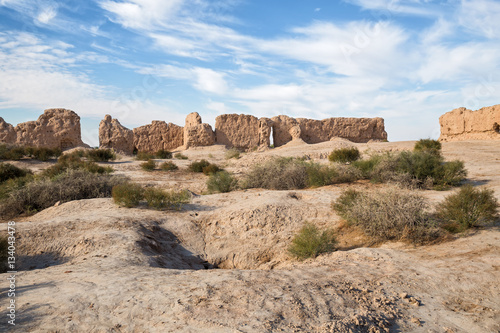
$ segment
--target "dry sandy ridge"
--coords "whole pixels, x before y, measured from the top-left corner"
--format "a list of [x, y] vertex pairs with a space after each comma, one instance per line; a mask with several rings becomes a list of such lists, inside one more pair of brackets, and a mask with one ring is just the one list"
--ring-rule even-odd
[[[225, 148], [220, 146], [190, 149], [184, 152], [190, 160], [174, 160], [182, 170], [170, 173], [141, 171], [138, 162], [126, 157], [112, 163], [118, 174], [126, 175], [137, 182], [169, 188], [189, 188], [193, 193], [192, 201], [180, 211], [153, 211], [142, 207], [131, 209], [119, 208], [109, 199], [80, 200], [49, 208], [31, 217], [17, 220], [20, 271], [17, 275], [17, 323], [15, 331], [26, 332], [500, 332], [500, 229], [495, 226], [471, 232], [450, 242], [424, 247], [414, 247], [399, 243], [388, 243], [377, 247], [346, 249], [301, 262], [287, 258], [286, 249], [295, 232], [307, 221], [323, 226], [340, 226], [341, 220], [330, 208], [331, 201], [338, 197], [344, 185], [297, 191], [244, 190], [223, 194], [204, 195], [206, 176], [182, 171], [191, 161], [203, 158], [222, 165], [231, 172], [241, 174], [251, 165], [275, 156], [304, 156], [326, 164], [328, 152], [337, 147], [356, 146], [365, 153], [413, 148], [414, 142], [356, 144], [339, 139], [313, 145], [295, 142], [276, 149], [243, 154], [239, 160], [224, 160]], [[445, 142], [442, 149], [447, 159], [464, 159], [472, 183], [492, 187], [500, 200], [500, 146], [497, 141]], [[434, 204], [451, 192], [422, 191]], [[50, 164], [29, 161], [17, 163], [39, 171]], [[362, 235], [348, 234], [340, 237], [356, 237], [348, 243], [368, 244]], [[0, 331], [7, 331], [6, 310], [2, 304]], [[1, 289], [1, 303], [6, 304], [6, 289]], [[354, 185], [362, 189], [374, 185], [359, 183]]]

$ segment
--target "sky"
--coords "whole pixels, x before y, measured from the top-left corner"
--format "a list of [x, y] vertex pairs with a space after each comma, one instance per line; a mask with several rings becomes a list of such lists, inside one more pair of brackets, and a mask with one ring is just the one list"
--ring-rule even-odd
[[186, 114], [197, 111], [204, 121], [214, 126], [217, 115], [228, 113], [249, 114], [270, 117], [282, 114], [315, 119], [334, 117], [383, 117], [390, 142], [439, 137], [439, 116], [455, 108], [463, 106], [473, 110], [500, 103], [500, 0], [286, 0], [87, 0], [0, 0], [0, 116], [13, 125], [37, 118], [46, 108], [66, 108], [76, 111], [81, 118], [83, 141], [93, 146], [98, 146], [98, 123], [108, 113], [130, 129], [161, 119], [183, 126]]

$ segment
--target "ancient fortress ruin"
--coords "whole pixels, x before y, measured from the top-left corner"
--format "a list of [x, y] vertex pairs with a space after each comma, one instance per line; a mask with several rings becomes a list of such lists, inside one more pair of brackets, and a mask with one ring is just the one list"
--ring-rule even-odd
[[[293, 118], [283, 115], [271, 118], [258, 118], [250, 115], [226, 114], [216, 117], [215, 130], [208, 124], [202, 122], [200, 115], [195, 112], [187, 115], [184, 127], [162, 121], [154, 121], [150, 124], [131, 129], [124, 127], [118, 120], [106, 115], [99, 125], [99, 140], [101, 148], [111, 148], [130, 155], [135, 151], [155, 152], [161, 149], [170, 150], [219, 144], [244, 150], [271, 146], [271, 138], [276, 148], [294, 140], [301, 140], [310, 144], [322, 142], [338, 137], [357, 142], [379, 141], [388, 140], [383, 118], [330, 118], [323, 120], [315, 120], [303, 118]], [[86, 145], [81, 140], [80, 118], [74, 111], [63, 109], [46, 109], [38, 120], [19, 124], [15, 128], [0, 118], [0, 143], [67, 149]]]
[[14, 127], [10, 124], [5, 122], [0, 116], [0, 143], [13, 144], [23, 146], [30, 146], [66, 149], [81, 146], [88, 146], [82, 142], [81, 137], [80, 117], [73, 111], [65, 109], [48, 109], [35, 121], [30, 121], [21, 123]]
[[[186, 117], [184, 127], [163, 121], [154, 121], [150, 124], [131, 129], [125, 127], [117, 120], [106, 114], [99, 127], [99, 140], [101, 148], [111, 148], [126, 154], [131, 154], [135, 151], [155, 152], [161, 149], [171, 150], [218, 144], [245, 150], [268, 147], [273, 143], [276, 148], [295, 140], [299, 140], [309, 144], [324, 142], [337, 138], [343, 138], [358, 143], [388, 140], [383, 118], [345, 118], [341, 117], [318, 120], [303, 118], [294, 118], [283, 115], [270, 118], [239, 114], [225, 114], [217, 117], [214, 130], [209, 124], [203, 123], [199, 113], [193, 112]], [[73, 111], [65, 109], [48, 109], [35, 121], [30, 121], [13, 126], [0, 117], [0, 143], [65, 149], [88, 146], [81, 139], [80, 117]], [[463, 108], [455, 109], [439, 117], [441, 129], [440, 141], [479, 140], [500, 140], [500, 104], [473, 111]]]
[[488, 107], [485, 107], [475, 111], [470, 110], [463, 107], [455, 109], [442, 115], [439, 119], [441, 132], [440, 141], [483, 140], [496, 140], [500, 139], [500, 104]]
[[387, 140], [387, 134], [384, 128], [384, 120], [380, 118], [330, 118], [323, 120], [314, 120], [302, 118], [292, 118], [284, 115], [271, 118], [258, 118], [250, 115], [226, 114], [216, 117], [215, 131], [209, 124], [203, 123], [198, 113], [194, 112], [187, 116], [184, 127], [161, 121], [153, 121], [152, 124], [143, 126], [130, 130], [121, 125], [118, 120], [108, 115], [101, 121], [99, 128], [100, 148], [111, 148], [129, 154], [135, 149], [141, 151], [154, 152], [160, 149], [171, 150], [181, 147], [186, 149], [192, 147], [219, 144], [244, 150], [271, 146], [271, 136], [275, 147], [279, 147], [293, 140], [301, 140], [310, 144], [328, 141], [337, 137], [345, 138], [354, 142], [367, 142], [371, 140]]

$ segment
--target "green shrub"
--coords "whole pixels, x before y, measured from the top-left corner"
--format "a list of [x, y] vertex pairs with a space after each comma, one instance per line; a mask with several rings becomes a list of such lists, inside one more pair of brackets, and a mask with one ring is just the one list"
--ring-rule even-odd
[[428, 178], [432, 178], [435, 179], [436, 171], [440, 168], [443, 161], [441, 156], [436, 155], [427, 151], [420, 151], [412, 152], [408, 151], [404, 151], [399, 154], [397, 169], [398, 173], [406, 173], [414, 177], [418, 181], [422, 183]]
[[137, 160], [147, 161], [155, 158], [155, 155], [147, 152], [138, 151], [140, 152], [137, 152], [136, 159]]
[[9, 179], [24, 177], [29, 174], [33, 174], [32, 173], [31, 171], [27, 169], [19, 168], [9, 163], [0, 163], [0, 183], [7, 181]]
[[156, 157], [160, 159], [171, 159], [172, 157], [172, 153], [166, 150], [160, 149], [162, 150], [158, 150], [155, 154]]
[[235, 190], [237, 187], [237, 183], [238, 183], [236, 178], [226, 171], [220, 171], [210, 175], [209, 179], [207, 181], [207, 188], [210, 193], [226, 193]]
[[324, 253], [331, 252], [335, 250], [336, 241], [334, 231], [330, 229], [322, 231], [319, 230], [316, 226], [306, 222], [304, 226], [300, 230], [297, 235], [295, 235], [287, 251], [294, 257], [300, 260], [317, 257], [319, 254]]
[[16, 216], [20, 214], [31, 214], [54, 205], [57, 201], [64, 202], [75, 200], [105, 197], [110, 197], [112, 187], [122, 182], [122, 179], [105, 175], [93, 174], [84, 170], [68, 170], [51, 179], [45, 178], [40, 178], [26, 183], [24, 186], [9, 192], [7, 197], [0, 205], [0, 215], [8, 218]]
[[354, 205], [355, 205], [361, 193], [353, 189], [349, 188], [341, 193], [335, 202], [332, 202], [332, 208], [341, 216], [347, 220], [353, 222], [349, 213]]
[[57, 148], [34, 147], [26, 147], [25, 150], [25, 154], [28, 156], [41, 161], [46, 161], [50, 159], [59, 157], [62, 153], [61, 149]]
[[204, 168], [210, 165], [210, 164], [207, 160], [203, 159], [202, 160], [193, 162], [188, 166], [188, 169], [192, 172], [203, 172], [203, 168]]
[[144, 199], [146, 200], [148, 207], [150, 207], [159, 210], [163, 209], [167, 207], [169, 203], [167, 195], [162, 189], [154, 188], [146, 188], [144, 191]]
[[344, 164], [336, 163], [333, 167], [335, 171], [335, 176], [333, 179], [333, 183], [350, 183], [364, 178], [361, 170], [354, 166], [350, 164]]
[[225, 154], [225, 159], [227, 159], [228, 160], [233, 158], [238, 159], [240, 158], [240, 151], [236, 148], [232, 148], [228, 150], [227, 150]]
[[[381, 171], [385, 169], [385, 167], [378, 167], [382, 163], [387, 164], [387, 162], [391, 162], [391, 164], [394, 159], [395, 161], [394, 154], [390, 152], [388, 152], [381, 154], [372, 154], [368, 159], [356, 160], [350, 164], [360, 170], [364, 179], [369, 179], [375, 182], [382, 182], [379, 178], [383, 178], [380, 175]], [[395, 169], [394, 165], [391, 169]]]
[[24, 147], [14, 146], [6, 146], [5, 150], [2, 155], [1, 158], [7, 160], [19, 160], [23, 158], [26, 154], [25, 148]]
[[176, 153], [174, 156], [174, 158], [178, 159], [187, 160], [188, 158], [188, 157], [180, 153]]
[[85, 157], [86, 157], [90, 160], [96, 162], [107, 162], [111, 160], [115, 160], [116, 158], [116, 154], [113, 150], [109, 149], [94, 149], [90, 150], [85, 151]]
[[360, 158], [360, 154], [359, 150], [355, 147], [349, 147], [351, 148], [346, 148], [334, 149], [329, 156], [329, 160], [332, 162], [347, 163], [355, 161], [359, 159]]
[[0, 273], [4, 273], [8, 271], [7, 261], [9, 256], [8, 253], [8, 249], [9, 245], [8, 242], [8, 237], [4, 236], [0, 236]]
[[435, 154], [440, 155], [442, 146], [440, 142], [438, 140], [428, 139], [420, 139], [419, 141], [415, 143], [414, 147], [414, 151], [426, 151]]
[[459, 186], [464, 179], [467, 175], [467, 171], [464, 166], [464, 162], [457, 160], [448, 162], [442, 163], [440, 167], [435, 170], [434, 177], [436, 185], [445, 188], [452, 186]]
[[160, 169], [164, 171], [170, 171], [177, 170], [178, 168], [178, 166], [174, 163], [170, 161], [166, 161], [168, 162], [165, 162], [160, 165]]
[[156, 162], [153, 160], [151, 159], [147, 161], [140, 164], [141, 168], [146, 171], [153, 171], [156, 167]]
[[304, 163], [306, 170], [308, 178], [307, 179], [307, 187], [319, 187], [329, 185], [334, 183], [337, 178], [338, 174], [336, 168], [329, 166], [322, 165], [315, 163], [309, 162], [311, 163]]
[[112, 189], [112, 197], [115, 203], [120, 206], [130, 208], [138, 206], [140, 202], [144, 197], [144, 190], [139, 184], [128, 182], [116, 185]]
[[215, 173], [219, 171], [222, 171], [220, 167], [218, 165], [214, 164], [210, 164], [207, 166], [203, 167], [202, 172], [206, 175], [210, 175]]
[[61, 149], [57, 148], [35, 147], [27, 147], [19, 146], [11, 145], [13, 146], [4, 145], [0, 145], [0, 159], [13, 160], [19, 160], [25, 157], [33, 158], [42, 161], [46, 161], [50, 159], [59, 157], [62, 153]]
[[12, 178], [0, 183], [0, 199], [7, 199], [10, 193], [21, 188], [31, 181], [35, 180], [35, 176], [31, 173], [28, 173], [26, 176], [22, 177]]
[[167, 192], [161, 189], [155, 188], [147, 188], [144, 192], [144, 197], [146, 201], [148, 206], [157, 210], [170, 209], [179, 209], [183, 206], [181, 205], [190, 202], [190, 197], [189, 192], [185, 190], [177, 191], [172, 190]]
[[175, 190], [171, 190], [166, 192], [169, 203], [169, 208], [172, 209], [180, 210], [181, 209], [183, 204], [185, 204], [189, 203], [191, 199], [191, 195], [189, 191], [187, 190], [181, 190], [177, 191]]
[[481, 189], [477, 189], [470, 185], [462, 186], [459, 191], [446, 197], [444, 201], [437, 206], [437, 215], [443, 222], [446, 229], [453, 232], [459, 232], [480, 225], [494, 222], [498, 206], [498, 202], [494, 195], [494, 191], [486, 188]]
[[437, 189], [460, 185], [467, 174], [463, 162], [459, 161], [444, 162], [443, 157], [428, 150], [420, 150], [418, 151], [405, 151], [397, 153], [390, 153], [375, 155], [366, 160], [359, 160], [352, 163], [352, 165], [360, 170], [363, 178], [369, 179], [373, 182], [394, 183], [400, 186], [410, 188], [432, 188], [433, 186]]
[[352, 224], [361, 228], [365, 234], [379, 241], [394, 240], [405, 240], [415, 243], [425, 243], [434, 240], [440, 236], [441, 232], [436, 222], [430, 219], [430, 215], [427, 211], [428, 207], [426, 200], [418, 194], [408, 191], [394, 188], [382, 191], [362, 193], [350, 190], [346, 193], [343, 193], [333, 204], [333, 208], [345, 219]]

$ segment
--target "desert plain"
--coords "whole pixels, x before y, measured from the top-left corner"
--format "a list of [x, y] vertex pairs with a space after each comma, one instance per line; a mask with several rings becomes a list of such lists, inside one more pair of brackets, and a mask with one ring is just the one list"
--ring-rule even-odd
[[[0, 331], [33, 332], [437, 332], [500, 332], [500, 224], [473, 229], [433, 245], [417, 246], [399, 242], [374, 243], [364, 235], [342, 227], [344, 223], [330, 205], [347, 186], [362, 190], [390, 186], [362, 181], [303, 190], [283, 191], [249, 189], [217, 194], [205, 194], [207, 176], [186, 171], [189, 162], [202, 159], [218, 164], [239, 177], [251, 166], [275, 156], [303, 156], [320, 163], [328, 163], [328, 154], [335, 148], [355, 146], [363, 153], [412, 149], [415, 142], [390, 142], [354, 143], [340, 139], [314, 144], [295, 141], [277, 148], [245, 153], [238, 159], [225, 159], [226, 148], [221, 145], [191, 148], [182, 152], [189, 160], [173, 160], [180, 168], [173, 172], [145, 172], [139, 167], [140, 161], [124, 156], [113, 162], [100, 164], [115, 168], [114, 174], [127, 176], [134, 182], [169, 189], [189, 189], [192, 199], [179, 210], [154, 211], [145, 207], [125, 208], [117, 206], [111, 198], [72, 201], [51, 207], [31, 216], [16, 218], [18, 263], [16, 327], [11, 329], [6, 323], [7, 311], [3, 305], [0, 312]], [[474, 141], [444, 142], [442, 152], [447, 160], [462, 159], [468, 172], [467, 182], [492, 189], [500, 200], [500, 141]], [[332, 227], [337, 230], [338, 246], [336, 251], [299, 262], [289, 256], [287, 249], [293, 236], [306, 221], [322, 227]], [[445, 191], [416, 190], [435, 206], [457, 188]], [[22, 160], [11, 163], [37, 172], [55, 163]], [[1, 289], [1, 303], [6, 299], [6, 289]], [[5, 232], [8, 224], [0, 223], [0, 231]], [[8, 274], [1, 274], [4, 283]]]

